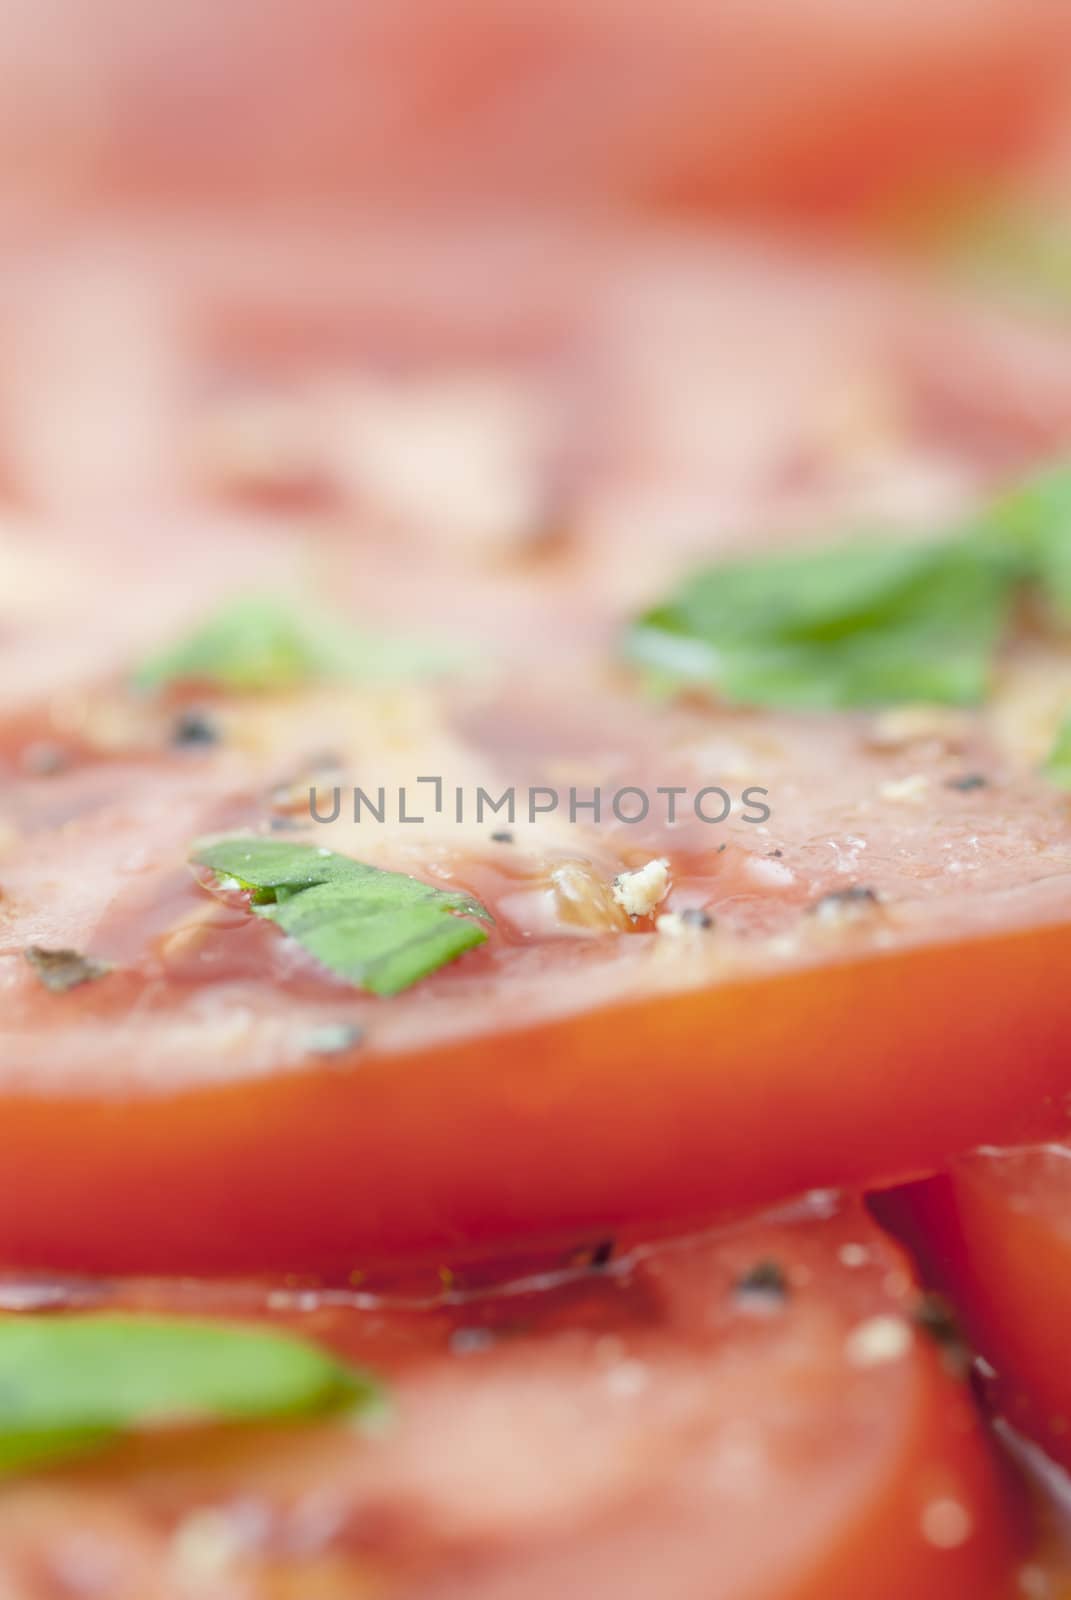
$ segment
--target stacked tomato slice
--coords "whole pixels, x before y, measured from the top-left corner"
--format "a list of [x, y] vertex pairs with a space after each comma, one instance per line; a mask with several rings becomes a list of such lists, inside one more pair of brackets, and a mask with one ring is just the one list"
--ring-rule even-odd
[[916, 1244], [930, 1278], [953, 1299], [971, 1336], [991, 1368], [990, 1379], [999, 1407], [1025, 1435], [1040, 1442], [1055, 1460], [1067, 1464], [1071, 1450], [1067, 1439], [1071, 1404], [1060, 1352], [1064, 1297], [1067, 1291], [1068, 1148], [1057, 1143], [982, 1149], [955, 1163], [948, 1172], [890, 1197], [885, 1203], [896, 1226]]
[[[964, 1385], [942, 1368], [943, 1353], [915, 1318], [916, 1295], [905, 1260], [858, 1207], [823, 1204], [703, 1237], [637, 1249], [603, 1264], [417, 1306], [371, 1298], [366, 1306], [295, 1291], [274, 1293], [272, 1317], [389, 1376], [396, 1414], [370, 1439], [335, 1425], [130, 1444], [95, 1461], [9, 1486], [0, 1505], [0, 1570], [15, 1593], [64, 1593], [63, 1583], [106, 1565], [112, 1596], [178, 1595], [200, 1580], [221, 1593], [394, 1593], [417, 1596], [579, 1594], [824, 1597], [936, 1595], [1002, 1596], [1022, 1535], [1009, 1482], [981, 1440]], [[248, 1316], [256, 1297], [238, 1290], [186, 1292], [130, 1284], [119, 1298], [135, 1310], [172, 1306]]]
[[[1019, 1491], [991, 1448], [956, 1345], [936, 1340], [914, 1268], [857, 1197], [945, 1172], [909, 1200], [971, 1337], [1006, 1377], [1011, 1415], [1061, 1453], [1059, 1160], [1053, 1153], [961, 1157], [979, 1143], [1059, 1137], [1071, 1082], [1066, 798], [1039, 769], [1068, 668], [1065, 645], [1025, 629], [1000, 657], [985, 705], [800, 710], [726, 705], [705, 692], [658, 695], [616, 651], [621, 632], [698, 561], [789, 550], [879, 514], [906, 540], [972, 515], [1010, 478], [1059, 450], [1071, 425], [1066, 339], [947, 301], [873, 269], [732, 241], [618, 233], [294, 233], [248, 241], [200, 228], [166, 241], [117, 232], [105, 274], [79, 249], [3, 299], [23, 366], [5, 385], [5, 469], [13, 486], [0, 596], [0, 1295], [12, 1315], [116, 1310], [261, 1320], [378, 1371], [392, 1397], [377, 1433], [333, 1421], [137, 1434], [89, 1459], [18, 1477], [0, 1495], [0, 1577], [16, 1595], [108, 1595], [701, 1596], [763, 1600], [1005, 1595], [1030, 1534]], [[189, 860], [205, 835], [246, 838], [350, 858], [476, 902], [493, 916], [486, 941], [396, 994], [363, 992], [258, 913], [240, 879], [210, 882]], [[158, 665], [249, 593], [281, 595], [320, 641], [335, 627], [447, 649], [448, 670], [250, 684]], [[610, 799], [683, 793], [681, 813], [623, 821]], [[353, 821], [356, 786], [390, 798], [386, 820]], [[515, 793], [513, 817], [479, 815], [477, 790]], [[728, 796], [719, 822], [692, 802], [704, 789]]]
[[378, 205], [504, 203], [777, 209], [778, 214], [851, 209], [873, 213], [977, 176], [1021, 152], [1058, 107], [1067, 82], [1068, 20], [1059, 0], [936, 1], [921, 14], [882, 0], [860, 7], [843, 0], [810, 0], [789, 8], [770, 0], [710, 9], [685, 0], [594, 0], [582, 7], [560, 0], [505, 13], [490, 0], [456, 0], [446, 11], [409, 3], [352, 7], [335, 0], [311, 0], [299, 17], [286, 5], [235, 0], [224, 10], [197, 0], [175, 13], [148, 12], [132, 0], [103, 0], [93, 29], [75, 11], [68, 20], [77, 48], [68, 54], [56, 45], [56, 12], [33, 7], [13, 13], [0, 61], [5, 110], [0, 151], [5, 192], [41, 204], [86, 199], [201, 199]]

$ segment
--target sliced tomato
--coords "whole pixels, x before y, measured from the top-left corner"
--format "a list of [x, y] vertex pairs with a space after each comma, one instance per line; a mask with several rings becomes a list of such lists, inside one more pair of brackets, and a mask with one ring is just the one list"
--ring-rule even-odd
[[78, 29], [74, 55], [60, 48], [55, 9], [26, 6], [13, 15], [0, 58], [6, 183], [39, 206], [46, 197], [256, 200], [282, 195], [306, 204], [310, 196], [399, 205], [464, 201], [571, 203], [655, 202], [705, 206], [874, 207], [892, 194], [939, 187], [1014, 154], [1040, 125], [1066, 82], [1068, 19], [1058, 0], [938, 0], [921, 11], [888, 1], [809, 0], [787, 7], [772, 0], [708, 8], [687, 0], [613, 0], [579, 7], [564, 0], [504, 12], [490, 0], [457, 0], [447, 9], [320, 0], [301, 9], [233, 0], [224, 12], [201, 0], [172, 16], [123, 0], [107, 0], [95, 31]]
[[[0, 1174], [0, 1260], [92, 1270], [311, 1271], [340, 1276], [399, 1258], [454, 1262], [521, 1249], [575, 1246], [621, 1228], [671, 1227], [828, 1183], [889, 1181], [934, 1167], [981, 1139], [1056, 1126], [1063, 1114], [1071, 999], [1058, 979], [1070, 941], [1062, 916], [1064, 801], [1040, 780], [1013, 779], [983, 714], [966, 720], [964, 749], [884, 750], [872, 720], [733, 715], [733, 741], [763, 768], [774, 816], [749, 824], [738, 804], [726, 824], [599, 824], [521, 815], [502, 840], [495, 820], [353, 823], [350, 799], [331, 824], [309, 819], [309, 781], [323, 799], [335, 781], [303, 776], [332, 739], [342, 769], [410, 783], [424, 770], [539, 774], [578, 745], [591, 772], [596, 731], [653, 793], [659, 780], [700, 787], [712, 715], [703, 708], [645, 705], [591, 673], [572, 728], [555, 693], [520, 685], [396, 689], [383, 713], [379, 691], [326, 690], [212, 706], [217, 745], [164, 751], [177, 708], [102, 688], [84, 702], [83, 736], [133, 723], [126, 751], [67, 750], [62, 771], [27, 771], [24, 720], [8, 745], [0, 1099], [10, 1142]], [[221, 904], [186, 865], [198, 836], [275, 825], [278, 838], [323, 846], [474, 893], [496, 917], [487, 945], [387, 1001], [353, 991], [233, 896]], [[615, 875], [664, 856], [670, 889], [650, 914], [632, 919], [612, 896]], [[31, 946], [80, 951], [111, 970], [58, 994], [25, 957]], [[928, 809], [879, 797], [907, 766], [925, 767]], [[991, 776], [982, 788], [954, 787], [965, 762]], [[342, 1042], [324, 1054], [323, 1035], [343, 1025]], [[524, 704], [525, 748], [518, 752], [517, 705]], [[677, 921], [688, 910], [706, 913], [710, 926]]]
[[[46, 992], [20, 955], [4, 964], [23, 1023], [5, 1018], [2, 1108], [8, 1143], [0, 1180], [0, 1258], [10, 1263], [108, 1271], [305, 1270], [338, 1277], [400, 1256], [455, 1262], [524, 1247], [572, 1246], [618, 1228], [669, 1226], [834, 1180], [885, 1181], [936, 1165], [969, 1142], [1060, 1118], [1071, 1012], [1051, 1002], [1070, 943], [1062, 927], [844, 961], [820, 968], [632, 997], [651, 970], [663, 975], [660, 933], [603, 934], [623, 944], [577, 963], [571, 939], [541, 956], [521, 949], [469, 956], [386, 1014], [387, 1003], [351, 1000], [297, 963], [288, 984], [281, 981], [275, 932], [229, 914], [192, 959], [221, 975], [206, 984], [172, 979], [155, 956], [156, 978], [110, 976], [61, 996]], [[616, 991], [620, 1000], [518, 1026], [507, 1014], [524, 1002], [554, 1012], [567, 984], [584, 994], [585, 979]], [[349, 1020], [365, 1031], [365, 1042], [327, 1060], [311, 1052], [318, 1027]], [[491, 1031], [456, 1039], [447, 1031], [469, 1007]], [[432, 1033], [425, 1043], [376, 1044], [376, 1028]], [[231, 942], [246, 972], [226, 982]], [[202, 940], [196, 922], [176, 937]]]
[[1071, 1465], [1071, 1387], [1062, 1335], [1071, 1311], [1071, 1147], [1054, 1143], [1016, 1148], [983, 1150], [955, 1164], [949, 1173], [890, 1198], [892, 1222], [908, 1234], [934, 1280], [949, 1292], [974, 1343], [993, 1369], [994, 1400], [1012, 1422], [1065, 1465]]
[[[1003, 661], [986, 708], [800, 716], [732, 709], [702, 698], [655, 702], [613, 659], [617, 630], [695, 560], [890, 506], [889, 480], [912, 490], [899, 518], [942, 522], [978, 503], [992, 474], [1063, 438], [1071, 414], [1062, 341], [935, 305], [870, 271], [811, 269], [748, 248], [643, 238], [596, 247], [585, 231], [546, 239], [528, 290], [525, 243], [488, 233], [444, 247], [423, 234], [264, 248], [186, 233], [169, 248], [123, 237], [99, 278], [76, 256], [29, 301], [14, 408], [21, 492], [37, 515], [3, 532], [0, 604], [0, 1116], [10, 1133], [0, 1173], [0, 1260], [98, 1270], [325, 1272], [579, 1246], [623, 1228], [670, 1228], [829, 1183], [884, 1183], [928, 1170], [983, 1139], [1036, 1136], [1059, 1124], [1071, 1075], [1066, 800], [1036, 772], [1065, 706], [1066, 650], [1026, 642]], [[470, 891], [496, 915], [488, 944], [387, 1002], [348, 989], [239, 902], [221, 906], [186, 866], [198, 836], [251, 826]], [[446, 635], [475, 654], [471, 670], [440, 682], [303, 687], [289, 694], [133, 693], [128, 669], [251, 585], [329, 605], [373, 631]], [[340, 496], [301, 519], [225, 511], [220, 485], [191, 492], [180, 471], [219, 377], [246, 358], [261, 398], [281, 376]], [[48, 991], [24, 954], [33, 945], [80, 951], [112, 970], [64, 994]], [[667, 897], [634, 921], [613, 898], [614, 877], [662, 857], [670, 863]], [[392, 822], [352, 823], [355, 785], [390, 791]], [[615, 822], [611, 796], [638, 782], [652, 799], [645, 823]], [[476, 789], [519, 795], [515, 825], [498, 815], [475, 816]], [[720, 784], [733, 802], [724, 824], [699, 820], [693, 797]], [[335, 824], [309, 820], [310, 781], [330, 814], [332, 786], [346, 791]], [[529, 821], [527, 786], [552, 786], [559, 810]], [[207, 716], [216, 742], [182, 742], [180, 720]], [[361, 1042], [324, 1056], [323, 1028], [357, 1030]], [[140, 510], [149, 483], [164, 532], [148, 541]], [[659, 790], [675, 784], [691, 796], [672, 825]], [[404, 784], [421, 827], [400, 824], [394, 796]], [[546, 417], [569, 419], [569, 441], [542, 430]], [[120, 323], [129, 369], [116, 372], [113, 347]], [[597, 784], [605, 796], [599, 823], [584, 805]], [[454, 785], [468, 793], [464, 823], [451, 810]], [[497, 266], [476, 296], [473, 263]]]
[[[829, 1206], [673, 1245], [642, 1248], [602, 1267], [416, 1310], [360, 1297], [275, 1294], [269, 1314], [384, 1372], [392, 1389], [391, 1413], [369, 1438], [344, 1425], [136, 1441], [82, 1466], [7, 1485], [0, 1501], [0, 1576], [25, 1600], [77, 1593], [90, 1574], [108, 1571], [111, 1600], [172, 1600], [198, 1578], [201, 1593], [263, 1597], [299, 1593], [496, 1597], [672, 1594], [678, 1600], [836, 1600], [1003, 1596], [1018, 1538], [1015, 1503], [984, 1442], [967, 1393], [912, 1318], [916, 1292], [902, 1257], [854, 1206], [830, 1217]], [[137, 1306], [197, 1309], [197, 1292], [128, 1288], [124, 1299]], [[229, 1310], [250, 1313], [257, 1296], [233, 1290]], [[209, 1309], [228, 1310], [226, 1290], [208, 1299]]]

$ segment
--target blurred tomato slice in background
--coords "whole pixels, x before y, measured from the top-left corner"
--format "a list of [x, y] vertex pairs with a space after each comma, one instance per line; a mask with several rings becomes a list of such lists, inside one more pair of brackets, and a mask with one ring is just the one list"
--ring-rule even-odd
[[720, 0], [519, 0], [453, 0], [450, 5], [351, 4], [344, 0], [191, 0], [186, 5], [148, 6], [130, 0], [4, 0], [0, 8], [0, 182], [9, 199], [42, 207], [64, 200], [327, 200], [349, 204], [566, 203], [592, 209], [640, 202], [699, 208], [773, 208], [795, 212], [868, 210], [961, 181], [1019, 153], [1060, 110], [1071, 58], [1071, 10], [1060, 0], [934, 0], [922, 7], [895, 0]]

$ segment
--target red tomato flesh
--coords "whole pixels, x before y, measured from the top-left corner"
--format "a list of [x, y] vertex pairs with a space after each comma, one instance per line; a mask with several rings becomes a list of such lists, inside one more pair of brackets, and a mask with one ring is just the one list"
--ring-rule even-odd
[[[948, 1595], [997, 1600], [1005, 1594], [1020, 1538], [1016, 1508], [973, 1415], [968, 1394], [912, 1319], [916, 1293], [902, 1256], [857, 1208], [824, 1206], [669, 1245], [640, 1248], [603, 1268], [412, 1309], [366, 1295], [274, 1294], [269, 1312], [255, 1290], [203, 1291], [202, 1310], [267, 1315], [385, 1373], [393, 1394], [392, 1417], [370, 1438], [335, 1424], [135, 1440], [83, 1465], [8, 1484], [0, 1501], [0, 1578], [27, 1600], [73, 1598], [92, 1571], [108, 1570], [110, 1600], [169, 1600], [187, 1593], [194, 1572], [220, 1596], [389, 1594], [403, 1600], [538, 1600], [612, 1594], [630, 1600], [665, 1591], [680, 1600], [943, 1600]], [[197, 1290], [131, 1285], [117, 1297], [125, 1305], [197, 1311]]]
[[[120, 235], [0, 283], [0, 316], [20, 355], [0, 377], [21, 514], [0, 543], [0, 1118], [9, 1135], [0, 1174], [0, 1261], [101, 1271], [349, 1271], [579, 1246], [622, 1228], [670, 1229], [825, 1184], [886, 1182], [927, 1171], [981, 1139], [1040, 1136], [1059, 1123], [1071, 1074], [1066, 800], [1037, 771], [1066, 700], [1067, 650], [1028, 639], [1001, 658], [988, 705], [966, 713], [799, 715], [748, 711], [696, 696], [656, 703], [613, 658], [620, 627], [699, 559], [835, 533], [864, 516], [918, 535], [979, 506], [995, 478], [1059, 447], [1071, 420], [1067, 339], [933, 299], [897, 278], [748, 244], [623, 234], [386, 234], [369, 226], [344, 236]], [[251, 827], [326, 846], [480, 896], [497, 918], [487, 945], [386, 1002], [347, 988], [237, 901], [220, 906], [188, 871], [189, 848], [201, 834]], [[397, 635], [438, 631], [475, 650], [474, 671], [430, 685], [318, 686], [285, 694], [131, 693], [129, 669], [250, 585], [330, 604], [363, 627]], [[469, 788], [551, 784], [566, 796], [556, 817], [518, 820], [512, 844], [494, 840], [499, 818], [377, 827], [309, 822], [309, 783], [394, 787], [430, 772]], [[568, 789], [723, 784], [737, 802], [726, 823], [567, 819]], [[113, 970], [63, 995], [46, 990], [24, 955], [31, 945], [81, 949]], [[667, 897], [634, 921], [613, 900], [614, 877], [662, 856], [670, 863]], [[175, 745], [177, 715], [209, 712], [219, 735], [207, 748]], [[363, 1030], [361, 1045], [325, 1058], [313, 1045], [320, 1028], [341, 1022]], [[272, 414], [266, 469], [233, 384]], [[699, 909], [715, 924], [686, 939], [659, 930], [657, 916]], [[323, 485], [302, 510], [245, 491]], [[748, 822], [739, 800], [750, 785], [768, 789], [769, 820]]]
[[30, 6], [12, 12], [0, 56], [4, 190], [38, 209], [47, 203], [209, 200], [221, 205], [283, 196], [303, 207], [311, 197], [352, 204], [563, 203], [602, 210], [609, 204], [872, 212], [891, 197], [938, 193], [1017, 154], [1045, 124], [1066, 85], [1069, 47], [1066, 9], [1054, 0], [934, 0], [922, 10], [887, 0], [799, 0], [701, 5], [692, 0], [620, 0], [502, 8], [488, 0], [454, 0], [449, 7], [312, 0], [302, 8], [234, 0], [224, 10], [199, 0], [173, 15], [126, 0], [105, 0], [90, 23], [75, 7]]
[[1017, 1148], [982, 1150], [955, 1164], [948, 1173], [890, 1198], [892, 1219], [917, 1250], [930, 1276], [950, 1294], [974, 1343], [996, 1373], [992, 1382], [994, 1402], [1018, 1428], [1066, 1466], [1071, 1466], [1071, 1378], [1067, 1370], [1065, 1334], [1071, 1312], [1071, 1148], [1055, 1143]]

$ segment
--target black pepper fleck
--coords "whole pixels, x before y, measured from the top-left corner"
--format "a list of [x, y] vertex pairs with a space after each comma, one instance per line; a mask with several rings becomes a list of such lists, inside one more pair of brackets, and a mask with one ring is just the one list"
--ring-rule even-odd
[[45, 741], [29, 744], [22, 753], [21, 762], [23, 770], [32, 776], [49, 777], [62, 772], [70, 765], [70, 759], [67, 752], [59, 745]]
[[770, 1259], [764, 1259], [759, 1261], [738, 1280], [734, 1286], [734, 1295], [745, 1298], [760, 1297], [768, 1300], [783, 1301], [788, 1296], [788, 1283], [784, 1270], [777, 1261]]
[[880, 903], [880, 898], [876, 890], [868, 886], [856, 884], [822, 895], [809, 909], [813, 912], [819, 912], [823, 907], [876, 905]]
[[680, 912], [680, 919], [682, 923], [703, 929], [708, 929], [714, 926], [714, 919], [712, 915], [699, 907], [690, 907]]
[[953, 1309], [943, 1295], [933, 1291], [926, 1291], [919, 1296], [914, 1309], [914, 1322], [940, 1349], [942, 1366], [954, 1377], [961, 1379], [968, 1375], [971, 1365], [971, 1353], [959, 1327]]
[[981, 773], [970, 773], [947, 780], [944, 787], [961, 792], [969, 792], [988, 787], [989, 779]]
[[219, 726], [204, 713], [194, 710], [179, 713], [172, 726], [171, 741], [173, 745], [181, 747], [205, 747], [218, 743], [220, 738]]
[[932, 1337], [938, 1344], [949, 1344], [961, 1342], [961, 1336], [954, 1313], [948, 1301], [936, 1291], [926, 1291], [919, 1296], [915, 1306], [914, 1316], [917, 1325]]

